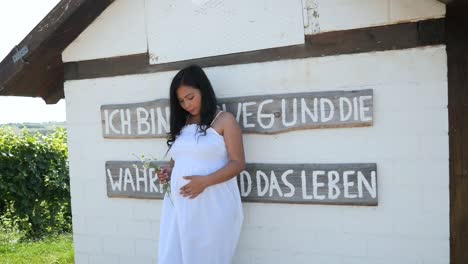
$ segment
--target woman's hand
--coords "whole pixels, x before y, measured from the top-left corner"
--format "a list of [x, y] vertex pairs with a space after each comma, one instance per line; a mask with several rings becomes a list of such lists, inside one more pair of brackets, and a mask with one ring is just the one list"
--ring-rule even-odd
[[170, 177], [172, 172], [172, 168], [168, 166], [162, 168], [156, 172], [158, 177], [159, 181], [164, 184], [165, 183], [168, 181], [170, 181]]
[[208, 182], [206, 176], [184, 176], [183, 178], [190, 181], [189, 183], [180, 188], [180, 194], [184, 197], [189, 196], [190, 200], [196, 197], [201, 193], [203, 192], [206, 187], [208, 187]]

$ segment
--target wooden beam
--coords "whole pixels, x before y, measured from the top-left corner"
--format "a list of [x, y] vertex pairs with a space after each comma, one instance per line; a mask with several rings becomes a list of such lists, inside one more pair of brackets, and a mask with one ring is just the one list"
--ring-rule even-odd
[[[61, 58], [61, 52], [114, 0], [62, 0], [48, 14], [21, 42], [18, 46], [14, 48], [0, 64], [0, 84], [4, 87], [0, 91], [0, 95], [7, 95], [41, 97], [49, 103], [54, 103], [61, 98], [52, 100], [47, 98], [49, 94], [54, 93], [53, 90], [60, 86], [59, 82], [63, 82], [63, 76], [64, 70]], [[18, 51], [24, 51], [23, 56], [19, 56]]]
[[74, 80], [115, 76], [133, 74], [150, 73], [177, 70], [195, 62], [203, 67], [210, 67], [262, 62], [313, 57], [329, 56], [400, 49], [404, 49], [445, 43], [444, 26], [444, 19], [432, 19], [423, 21], [383, 26], [338, 31], [305, 36], [305, 45], [300, 45], [223, 55], [184, 61], [153, 65], [149, 65], [149, 59], [148, 54], [141, 54], [119, 57], [65, 63], [65, 80]]
[[457, 7], [463, 6], [468, 7], [468, 0], [437, 0], [447, 5], [454, 6], [459, 6]]
[[450, 185], [450, 232], [451, 264], [464, 264], [468, 263], [468, 155], [468, 51], [468, 19], [463, 9], [449, 5], [447, 8], [447, 47], [448, 69], [448, 97], [449, 119]]

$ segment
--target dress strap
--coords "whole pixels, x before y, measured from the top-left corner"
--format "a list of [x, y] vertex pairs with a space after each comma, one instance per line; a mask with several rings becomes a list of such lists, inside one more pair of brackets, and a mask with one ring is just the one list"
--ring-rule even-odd
[[212, 125], [221, 112], [223, 112], [221, 109], [216, 116], [214, 118], [210, 125], [211, 127]]

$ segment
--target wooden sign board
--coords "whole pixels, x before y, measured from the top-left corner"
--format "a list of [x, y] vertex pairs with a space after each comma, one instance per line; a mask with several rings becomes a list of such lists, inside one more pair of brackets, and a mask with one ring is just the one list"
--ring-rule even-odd
[[[219, 106], [225, 111], [231, 112], [236, 118], [245, 133], [275, 134], [292, 130], [321, 128], [371, 126], [373, 122], [373, 90], [313, 92], [250, 96], [219, 99]], [[105, 105], [101, 106], [102, 133], [104, 138], [165, 138], [170, 129], [170, 111], [168, 99], [160, 99], [152, 101], [130, 104]]]
[[[293, 203], [352, 205], [361, 205], [374, 206], [378, 204], [377, 187], [377, 171], [375, 163], [323, 164], [272, 164], [253, 163], [247, 164], [247, 168], [237, 176], [238, 185], [243, 202]], [[162, 186], [155, 175], [154, 169], [144, 169], [141, 162], [123, 161], [107, 161], [106, 166], [107, 192], [108, 197], [125, 197], [159, 199], [163, 198]], [[168, 164], [162, 162], [158, 165]]]

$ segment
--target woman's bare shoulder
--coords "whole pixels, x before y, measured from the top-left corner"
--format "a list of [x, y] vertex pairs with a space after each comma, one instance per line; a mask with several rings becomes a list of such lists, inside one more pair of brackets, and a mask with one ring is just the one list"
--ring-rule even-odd
[[229, 130], [230, 131], [240, 130], [240, 127], [237, 121], [235, 116], [232, 113], [224, 111], [220, 113], [218, 118], [221, 120], [218, 120], [223, 131]]

